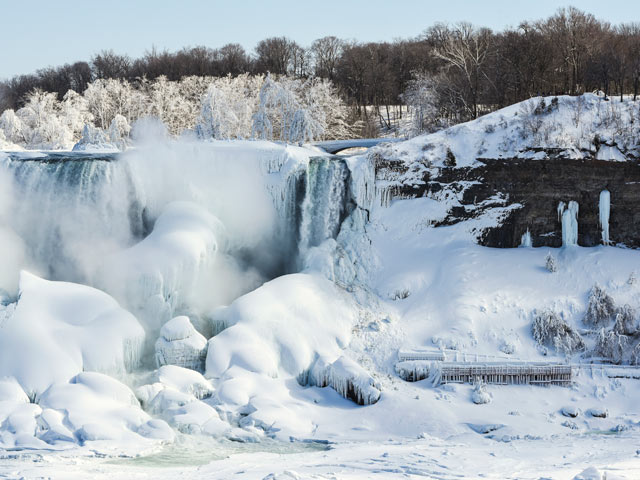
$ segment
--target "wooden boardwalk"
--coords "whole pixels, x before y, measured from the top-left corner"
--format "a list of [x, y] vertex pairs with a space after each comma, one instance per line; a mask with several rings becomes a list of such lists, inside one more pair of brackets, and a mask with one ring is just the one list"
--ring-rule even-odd
[[507, 385], [512, 384], [535, 385], [551, 385], [570, 386], [573, 379], [572, 366], [567, 364], [515, 362], [483, 363], [450, 362], [434, 361], [407, 360], [396, 363], [396, 373], [406, 381], [413, 382], [431, 378], [434, 384], [459, 383], [473, 383], [481, 381], [488, 384]]
[[439, 367], [440, 383], [472, 383], [480, 381], [490, 384], [506, 385], [511, 384], [540, 385], [551, 385], [570, 386], [572, 381], [572, 370], [570, 365], [554, 364], [504, 364], [442, 363]]

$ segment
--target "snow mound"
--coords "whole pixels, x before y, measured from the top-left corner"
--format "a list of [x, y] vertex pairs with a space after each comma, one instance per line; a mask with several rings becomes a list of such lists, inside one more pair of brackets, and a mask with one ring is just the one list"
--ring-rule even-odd
[[54, 383], [65, 382], [82, 371], [98, 371], [116, 373], [123, 373], [133, 368], [139, 363], [144, 336], [144, 331], [134, 316], [120, 307], [116, 301], [105, 293], [90, 287], [64, 282], [50, 282], [23, 271], [20, 276], [20, 296], [12, 316], [0, 324], [0, 376], [14, 376], [27, 394], [38, 396]]
[[68, 383], [53, 384], [42, 396], [38, 404], [43, 408], [59, 412], [64, 415], [64, 422], [58, 425], [55, 414], [50, 413], [48, 424], [53, 423], [58, 433], [64, 432], [63, 428], [67, 428], [81, 445], [89, 441], [105, 440], [124, 441], [139, 441], [138, 430], [155, 438], [162, 427], [156, 422], [150, 426], [150, 416], [142, 410], [133, 392], [127, 387], [113, 378], [94, 372], [85, 372], [76, 376]]
[[195, 330], [188, 317], [184, 316], [178, 316], [166, 323], [160, 330], [160, 336], [155, 345], [156, 357], [156, 363], [158, 367], [165, 365], [175, 365], [194, 370], [203, 370], [206, 355], [207, 341], [205, 337]]
[[224, 242], [224, 228], [216, 218], [199, 205], [189, 202], [174, 202], [167, 205], [156, 221], [152, 232], [142, 241], [130, 248], [118, 253], [107, 261], [99, 277], [106, 285], [106, 290], [116, 293], [132, 311], [136, 312], [153, 333], [158, 331], [162, 325], [172, 318], [174, 310], [188, 304], [201, 279], [213, 264], [220, 242]]
[[292, 274], [276, 278], [237, 300], [220, 314], [230, 326], [209, 341], [206, 363], [206, 376], [210, 378], [221, 378], [230, 367], [237, 366], [255, 372], [275, 377], [279, 375], [297, 376], [309, 367], [317, 356], [336, 359], [348, 343], [352, 326], [356, 318], [356, 311], [345, 293], [324, 278], [309, 274]]
[[214, 390], [212, 384], [198, 372], [177, 366], [168, 365], [162, 367], [157, 370], [156, 375], [157, 381], [166, 387], [175, 389], [185, 394], [192, 395], [198, 399], [202, 399], [211, 396]]

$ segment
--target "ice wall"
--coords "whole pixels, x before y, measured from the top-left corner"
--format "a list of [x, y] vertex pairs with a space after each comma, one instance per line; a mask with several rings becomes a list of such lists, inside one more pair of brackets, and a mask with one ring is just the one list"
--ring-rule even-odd
[[602, 240], [604, 245], [608, 245], [610, 243], [609, 232], [610, 204], [610, 192], [605, 189], [600, 193], [599, 202], [599, 221], [602, 231]]

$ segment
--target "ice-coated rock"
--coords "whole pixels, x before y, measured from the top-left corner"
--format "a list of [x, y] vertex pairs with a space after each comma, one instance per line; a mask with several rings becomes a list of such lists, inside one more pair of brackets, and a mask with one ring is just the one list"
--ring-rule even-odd
[[187, 316], [178, 316], [167, 322], [162, 328], [160, 332], [160, 337], [155, 344], [156, 356], [156, 363], [158, 367], [166, 365], [173, 365], [199, 371], [203, 371], [207, 350], [207, 339], [195, 329]]

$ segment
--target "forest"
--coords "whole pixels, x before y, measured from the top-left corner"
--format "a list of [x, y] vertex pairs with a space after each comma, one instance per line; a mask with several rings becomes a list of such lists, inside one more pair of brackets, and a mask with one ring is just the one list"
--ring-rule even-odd
[[[0, 82], [0, 111], [18, 111], [33, 104], [34, 95], [55, 94], [48, 99], [52, 109], [60, 111], [79, 101], [75, 93], [88, 102], [85, 118], [101, 129], [108, 128], [115, 115], [123, 115], [130, 123], [145, 114], [159, 116], [173, 134], [185, 128], [195, 128], [207, 94], [209, 106], [213, 105], [209, 85], [225, 85], [227, 90], [240, 89], [232, 95], [250, 97], [244, 113], [235, 113], [243, 127], [211, 135], [217, 138], [243, 138], [251, 136], [262, 84], [268, 73], [275, 83], [284, 83], [300, 97], [289, 111], [291, 119], [283, 120], [291, 126], [297, 111], [299, 125], [303, 112], [308, 121], [298, 129], [306, 130], [309, 138], [331, 138], [370, 137], [388, 134], [411, 136], [470, 120], [508, 105], [539, 95], [575, 95], [599, 90], [605, 96], [632, 94], [635, 101], [640, 87], [640, 23], [612, 25], [574, 7], [560, 9], [550, 17], [497, 31], [463, 22], [452, 25], [436, 23], [415, 38], [365, 43], [328, 36], [303, 46], [285, 36], [261, 40], [251, 53], [238, 44], [228, 44], [219, 48], [205, 46], [187, 47], [175, 52], [152, 49], [139, 59], [103, 50], [88, 60], [56, 67], [47, 67], [28, 75], [20, 75]], [[309, 95], [310, 85], [324, 85], [324, 94], [335, 97], [330, 108], [309, 106], [314, 102]], [[95, 106], [95, 95], [113, 95], [110, 107]], [[291, 134], [277, 129], [273, 139], [292, 139]], [[168, 89], [183, 101], [167, 98]], [[332, 129], [326, 117], [337, 116]], [[133, 98], [119, 98], [126, 89]], [[4, 136], [10, 137], [5, 117]]]

